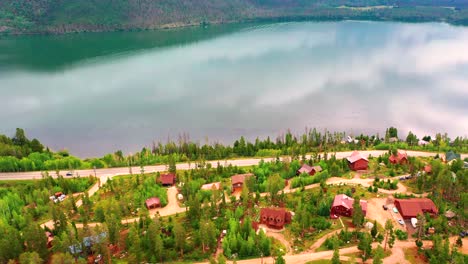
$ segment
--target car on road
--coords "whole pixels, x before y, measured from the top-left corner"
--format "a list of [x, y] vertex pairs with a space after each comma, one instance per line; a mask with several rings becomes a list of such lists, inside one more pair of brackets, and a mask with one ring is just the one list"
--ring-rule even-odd
[[392, 208], [392, 209], [395, 214], [398, 214], [398, 209], [395, 207]]
[[388, 206], [386, 205], [384, 205], [382, 206], [384, 210], [388, 210]]
[[70, 171], [66, 173], [66, 176], [70, 177], [73, 176], [73, 172], [71, 171]]
[[468, 235], [468, 231], [461, 231], [463, 232], [459, 232], [461, 233], [459, 234], [461, 238], [463, 238]]
[[405, 224], [403, 220], [401, 219], [399, 219], [397, 220], [399, 224], [404, 225]]
[[399, 179], [400, 181], [404, 181], [405, 179], [405, 177], [400, 177]]

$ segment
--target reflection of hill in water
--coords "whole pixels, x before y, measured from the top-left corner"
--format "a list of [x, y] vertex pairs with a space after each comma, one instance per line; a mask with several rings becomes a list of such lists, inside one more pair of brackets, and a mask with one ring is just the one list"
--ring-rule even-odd
[[246, 24], [232, 25], [214, 25], [206, 28], [196, 27], [166, 30], [126, 32], [88, 33], [60, 35], [45, 35], [12, 37], [0, 38], [0, 68], [10, 69], [19, 68], [35, 71], [44, 72], [60, 70], [68, 66], [85, 61], [85, 63], [92, 62], [96, 59], [112, 55], [118, 56], [149, 49], [166, 47], [189, 44], [195, 42], [209, 39], [237, 31], [250, 26]]

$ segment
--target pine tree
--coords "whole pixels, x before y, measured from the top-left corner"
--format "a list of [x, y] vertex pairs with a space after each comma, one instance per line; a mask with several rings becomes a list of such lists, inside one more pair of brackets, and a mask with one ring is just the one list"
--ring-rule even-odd
[[360, 206], [360, 201], [359, 197], [356, 197], [354, 198], [353, 207], [352, 222], [354, 226], [358, 227], [362, 227], [362, 226], [364, 222], [364, 216], [361, 205]]
[[175, 248], [180, 251], [180, 254], [182, 258], [183, 256], [184, 249], [186, 242], [186, 232], [184, 227], [178, 222], [176, 222], [174, 226], [173, 231], [175, 242]]
[[26, 251], [31, 251], [37, 252], [42, 259], [46, 259], [48, 255], [47, 242], [47, 238], [45, 234], [45, 231], [38, 225], [33, 222], [26, 227], [26, 228], [23, 233], [24, 241], [25, 241]]

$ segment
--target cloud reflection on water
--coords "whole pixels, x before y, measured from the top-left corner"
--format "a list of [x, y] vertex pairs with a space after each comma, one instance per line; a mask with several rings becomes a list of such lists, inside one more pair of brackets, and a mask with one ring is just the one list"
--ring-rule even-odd
[[194, 139], [202, 139], [206, 136], [214, 140], [229, 141], [242, 135], [250, 137], [271, 135], [275, 136], [289, 128], [300, 134], [306, 126], [357, 133], [366, 132], [383, 132], [385, 128], [392, 125], [402, 129], [405, 134], [410, 129], [420, 135], [438, 132], [467, 136], [468, 132], [468, 29], [441, 24], [418, 24], [341, 22], [337, 23], [289, 23], [257, 28], [187, 45], [99, 59], [77, 65], [71, 68], [51, 73], [39, 73], [19, 71], [0, 77], [3, 103], [0, 107], [1, 130], [12, 131], [16, 127], [24, 127], [53, 147], [58, 148], [66, 147], [80, 155], [98, 155], [117, 149], [136, 150], [156, 139], [175, 138], [179, 133], [188, 132]]

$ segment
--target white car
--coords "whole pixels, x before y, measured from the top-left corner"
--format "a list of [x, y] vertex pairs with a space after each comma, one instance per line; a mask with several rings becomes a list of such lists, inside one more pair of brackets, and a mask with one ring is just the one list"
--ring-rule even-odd
[[403, 220], [402, 219], [398, 219], [398, 223], [402, 225], [404, 225], [405, 224]]

